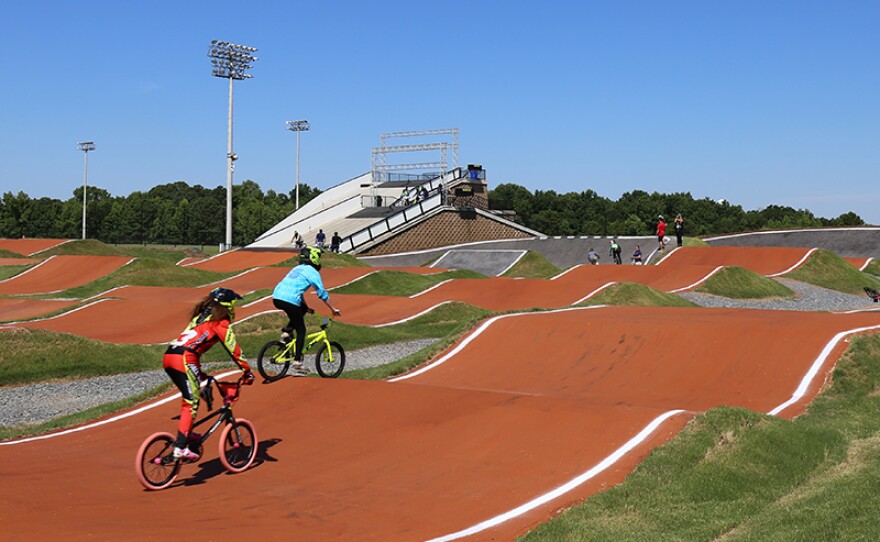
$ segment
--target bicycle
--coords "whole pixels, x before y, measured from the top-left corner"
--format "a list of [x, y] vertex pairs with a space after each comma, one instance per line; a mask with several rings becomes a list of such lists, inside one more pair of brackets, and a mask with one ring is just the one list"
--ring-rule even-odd
[[234, 418], [231, 406], [239, 399], [243, 378], [234, 383], [218, 381], [210, 375], [202, 394], [208, 410], [212, 410], [213, 396], [213, 387], [217, 388], [223, 400], [223, 406], [212, 412], [205, 418], [195, 423], [195, 428], [215, 418], [217, 419], [204, 435], [196, 435], [196, 439], [188, 443], [189, 449], [197, 454], [200, 458], [188, 461], [172, 456], [176, 438], [167, 432], [158, 432], [151, 435], [140, 446], [135, 459], [135, 470], [139, 481], [147, 490], [160, 490], [168, 487], [174, 482], [184, 463], [194, 463], [201, 459], [204, 443], [221, 425], [225, 424], [221, 432], [218, 446], [220, 461], [229, 473], [239, 473], [251, 466], [257, 454], [258, 442], [255, 428], [251, 422], [243, 418]]
[[[328, 329], [332, 323], [332, 319], [324, 317], [319, 331], [306, 335], [303, 353], [308, 352], [315, 344], [320, 344], [315, 356], [315, 367], [320, 376], [326, 378], [335, 378], [341, 374], [345, 365], [345, 351], [339, 342], [329, 340]], [[267, 382], [273, 382], [285, 376], [294, 357], [295, 349], [295, 343], [292, 337], [288, 342], [277, 340], [265, 344], [261, 349], [257, 357], [257, 365], [259, 373]]]

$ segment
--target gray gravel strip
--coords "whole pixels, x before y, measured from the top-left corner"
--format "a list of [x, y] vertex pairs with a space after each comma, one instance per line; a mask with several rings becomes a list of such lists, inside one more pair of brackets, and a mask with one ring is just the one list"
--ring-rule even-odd
[[880, 309], [880, 305], [876, 304], [866, 295], [856, 295], [839, 292], [788, 279], [777, 278], [776, 280], [794, 291], [796, 296], [792, 298], [748, 299], [734, 299], [699, 293], [691, 292], [679, 294], [684, 298], [704, 307], [721, 308], [752, 308], [772, 310], [825, 311], [844, 311], [858, 309], [869, 309], [876, 308]]
[[[48, 382], [24, 386], [0, 388], [0, 426], [41, 423], [63, 415], [67, 415], [105, 404], [129, 398], [154, 388], [169, 381], [165, 371], [157, 370], [61, 382]], [[411, 355], [436, 342], [439, 339], [423, 339], [395, 343], [346, 352], [346, 371], [383, 365]], [[205, 369], [210, 371], [222, 368], [232, 368], [231, 363], [205, 364]], [[314, 371], [312, 356], [306, 358], [306, 363]], [[256, 373], [255, 360], [250, 361]]]

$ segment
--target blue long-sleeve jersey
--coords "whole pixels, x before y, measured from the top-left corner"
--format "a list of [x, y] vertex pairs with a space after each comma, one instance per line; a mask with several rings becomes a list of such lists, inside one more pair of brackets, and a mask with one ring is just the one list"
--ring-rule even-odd
[[329, 293], [324, 289], [322, 279], [318, 271], [310, 265], [302, 264], [293, 268], [276, 286], [273, 292], [273, 298], [290, 303], [294, 305], [301, 305], [303, 301], [303, 296], [309, 287], [313, 287], [318, 295], [319, 299], [326, 301], [329, 297]]

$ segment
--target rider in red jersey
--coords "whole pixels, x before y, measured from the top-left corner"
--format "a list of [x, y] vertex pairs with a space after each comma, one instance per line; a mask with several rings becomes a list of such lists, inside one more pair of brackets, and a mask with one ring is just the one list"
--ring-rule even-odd
[[174, 457], [186, 460], [195, 460], [199, 456], [190, 450], [187, 445], [198, 409], [200, 396], [200, 382], [204, 379], [201, 370], [200, 357], [217, 342], [221, 343], [244, 373], [244, 383], [249, 384], [253, 383], [254, 378], [249, 365], [243, 356], [230, 325], [234, 317], [234, 304], [243, 297], [233, 291], [225, 288], [216, 288], [193, 308], [191, 322], [175, 341], [171, 342], [163, 358], [163, 366], [172, 381], [179, 388], [182, 398], [178, 432], [174, 449]]

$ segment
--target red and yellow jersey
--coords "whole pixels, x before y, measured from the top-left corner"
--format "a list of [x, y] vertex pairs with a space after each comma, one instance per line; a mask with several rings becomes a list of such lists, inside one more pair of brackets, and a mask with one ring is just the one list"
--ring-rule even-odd
[[184, 331], [180, 334], [176, 340], [170, 343], [166, 353], [171, 354], [183, 354], [187, 352], [195, 355], [196, 361], [216, 343], [221, 342], [225, 348], [239, 364], [247, 366], [242, 357], [241, 349], [237, 342], [229, 320], [225, 319], [216, 321], [209, 318], [203, 320], [200, 316], [193, 319]]

